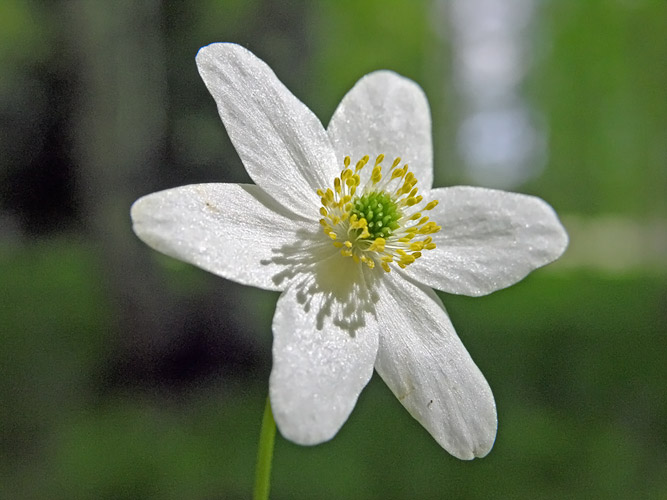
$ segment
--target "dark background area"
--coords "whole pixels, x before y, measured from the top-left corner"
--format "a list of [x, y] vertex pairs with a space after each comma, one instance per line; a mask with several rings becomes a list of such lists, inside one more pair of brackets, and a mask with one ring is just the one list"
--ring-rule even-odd
[[306, 449], [277, 438], [274, 463], [273, 498], [667, 498], [667, 141], [667, 5], [664, 1], [410, 1], [406, 0], [137, 2], [2, 0], [0, 16], [0, 498], [217, 499], [250, 496], [257, 440], [270, 369], [271, 320], [277, 295], [228, 282], [154, 252], [133, 236], [129, 216], [130, 203], [146, 193], [193, 182], [249, 182], [196, 69], [194, 57], [199, 47], [215, 41], [234, 41], [252, 50], [326, 123], [345, 92], [364, 74], [383, 67], [417, 80], [430, 99], [434, 128], [435, 184], [500, 187], [540, 196], [555, 206], [570, 234], [571, 244], [564, 258], [509, 289], [479, 299], [441, 294], [459, 334], [494, 389], [499, 413], [499, 436], [489, 457], [466, 463], [451, 457], [414, 421], [375, 376], [346, 425], [332, 442]]

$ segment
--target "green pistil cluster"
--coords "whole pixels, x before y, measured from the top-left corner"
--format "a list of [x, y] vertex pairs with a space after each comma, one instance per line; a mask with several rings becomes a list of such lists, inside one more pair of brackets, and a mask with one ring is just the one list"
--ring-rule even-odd
[[367, 193], [353, 201], [353, 207], [350, 213], [356, 215], [358, 219], [364, 218], [367, 222], [367, 228], [370, 235], [367, 239], [386, 238], [390, 236], [399, 226], [398, 222], [402, 215], [396, 204], [387, 193], [382, 191]]

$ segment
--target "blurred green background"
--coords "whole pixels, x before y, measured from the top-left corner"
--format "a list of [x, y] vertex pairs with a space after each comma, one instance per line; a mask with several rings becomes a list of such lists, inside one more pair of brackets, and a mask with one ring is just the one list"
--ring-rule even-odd
[[308, 449], [277, 438], [272, 497], [287, 499], [482, 498], [667, 498], [667, 37], [667, 3], [662, 0], [467, 0], [415, 1], [403, 0], [135, 2], [1, 0], [0, 21], [0, 499], [224, 499], [250, 496], [257, 439], [270, 368], [271, 318], [277, 295], [236, 285], [155, 253], [132, 234], [128, 208], [137, 197], [160, 189], [197, 182], [243, 182], [249, 180], [217, 116], [215, 106], [198, 75], [193, 59], [199, 47], [218, 40], [241, 43], [267, 62], [287, 86], [326, 123], [342, 96], [362, 74], [385, 67], [417, 80], [431, 100], [437, 185], [469, 184], [509, 189], [541, 196], [555, 207], [571, 235], [571, 246], [563, 259], [510, 288], [480, 299], [441, 295], [463, 340], [495, 392], [499, 418], [498, 438], [489, 457], [466, 463], [451, 457], [410, 417], [377, 376], [372, 380], [346, 425], [332, 442]]

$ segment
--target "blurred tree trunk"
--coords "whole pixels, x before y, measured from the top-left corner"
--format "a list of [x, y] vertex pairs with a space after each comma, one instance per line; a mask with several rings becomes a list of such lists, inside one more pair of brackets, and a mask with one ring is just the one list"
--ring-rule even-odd
[[149, 0], [138, 2], [99, 2], [87, 0], [78, 0], [67, 4], [70, 22], [70, 42], [79, 64], [78, 115], [74, 120], [75, 157], [78, 169], [77, 176], [83, 201], [84, 220], [88, 231], [97, 243], [106, 283], [117, 323], [111, 326], [111, 332], [121, 334], [121, 342], [130, 353], [134, 342], [138, 353], [147, 353], [146, 345], [168, 341], [174, 311], [152, 263], [131, 230], [129, 210], [137, 192], [137, 185], [147, 184], [145, 180], [156, 174], [165, 154], [167, 124], [166, 115], [166, 75], [161, 6], [160, 0]]

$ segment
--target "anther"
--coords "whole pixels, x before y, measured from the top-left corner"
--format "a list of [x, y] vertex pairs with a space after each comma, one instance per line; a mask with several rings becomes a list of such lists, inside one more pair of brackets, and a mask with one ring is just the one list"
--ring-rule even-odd
[[[381, 171], [385, 155], [380, 153], [375, 159], [370, 176], [362, 187], [360, 172], [369, 162], [369, 156], [365, 155], [351, 168], [351, 159], [348, 155], [343, 159], [344, 167], [339, 176], [334, 178], [332, 189], [316, 189], [323, 205], [319, 208], [320, 220], [324, 232], [344, 257], [352, 257], [355, 263], [363, 263], [371, 269], [380, 266], [386, 273], [391, 271], [390, 263], [404, 269], [422, 256], [422, 251], [434, 249], [436, 245], [429, 235], [442, 229], [419, 211], [408, 208], [422, 204], [423, 196], [418, 194], [417, 180], [407, 163], [400, 167], [401, 157], [395, 158], [389, 170], [390, 175]], [[422, 210], [432, 210], [439, 202], [433, 200], [423, 206]]]

